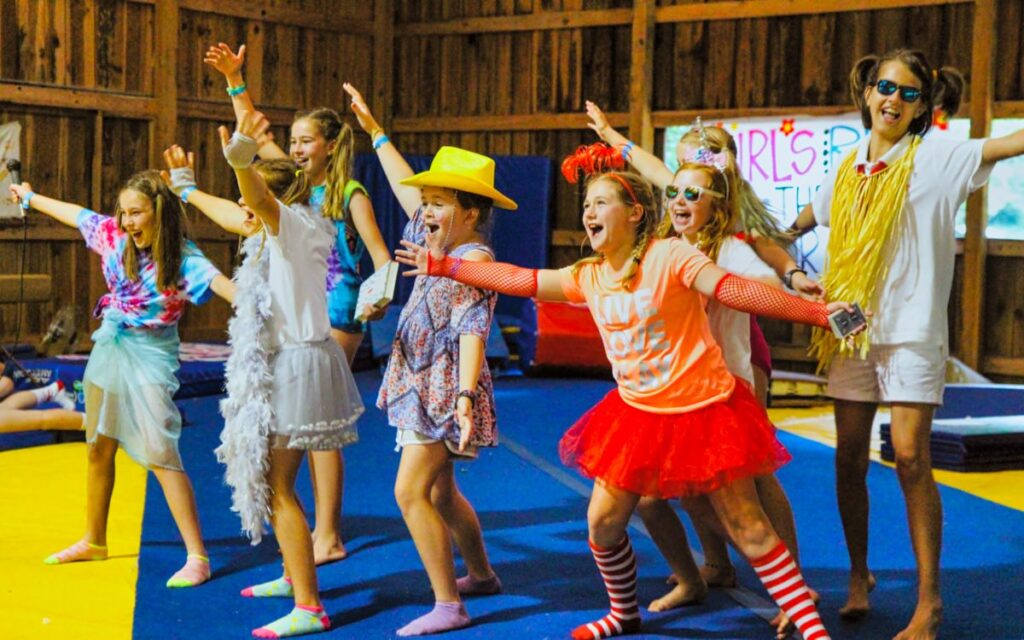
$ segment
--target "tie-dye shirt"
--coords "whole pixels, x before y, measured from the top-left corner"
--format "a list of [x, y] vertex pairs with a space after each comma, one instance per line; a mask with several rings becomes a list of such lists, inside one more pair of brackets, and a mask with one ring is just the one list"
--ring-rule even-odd
[[156, 283], [157, 270], [149, 251], [139, 251], [139, 279], [134, 281], [129, 280], [125, 272], [123, 257], [125, 243], [130, 241], [128, 234], [119, 229], [115, 218], [98, 214], [88, 209], [82, 209], [77, 218], [78, 227], [89, 248], [100, 255], [103, 275], [109, 291], [98, 301], [95, 314], [98, 318], [107, 308], [119, 311], [123, 316], [122, 326], [133, 328], [161, 328], [176, 324], [182, 316], [186, 303], [201, 304], [212, 295], [210, 286], [215, 277], [221, 274], [192, 241], [186, 240], [183, 249], [178, 288], [160, 291]]

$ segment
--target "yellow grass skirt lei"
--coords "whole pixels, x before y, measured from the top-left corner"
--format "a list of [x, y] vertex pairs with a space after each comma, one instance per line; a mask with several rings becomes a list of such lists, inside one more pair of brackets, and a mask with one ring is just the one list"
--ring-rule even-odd
[[[915, 155], [921, 138], [913, 135], [909, 147], [899, 160], [870, 176], [859, 174], [854, 167], [856, 154], [851, 153], [843, 162], [837, 175], [831, 207], [832, 216], [825, 273], [822, 283], [830, 300], [857, 302], [865, 309], [872, 309], [877, 297], [877, 287], [885, 282], [891, 260], [890, 252], [897, 241]], [[819, 373], [828, 369], [835, 356], [848, 357], [855, 354], [864, 359], [870, 347], [868, 331], [856, 336], [852, 345], [839, 341], [829, 330], [815, 329], [811, 337], [810, 353], [817, 358]]]

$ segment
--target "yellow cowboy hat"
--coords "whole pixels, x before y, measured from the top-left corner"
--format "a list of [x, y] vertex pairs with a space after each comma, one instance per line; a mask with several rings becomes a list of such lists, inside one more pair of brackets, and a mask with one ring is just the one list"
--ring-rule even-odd
[[446, 188], [487, 197], [493, 200], [495, 206], [514, 211], [518, 205], [512, 200], [494, 188], [495, 162], [489, 157], [456, 147], [442, 146], [433, 159], [429, 170], [401, 180], [401, 184], [419, 187], [430, 186]]

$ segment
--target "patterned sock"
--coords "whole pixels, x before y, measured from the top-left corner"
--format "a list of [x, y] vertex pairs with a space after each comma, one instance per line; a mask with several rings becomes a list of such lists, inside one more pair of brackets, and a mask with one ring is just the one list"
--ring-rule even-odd
[[580, 626], [572, 631], [572, 639], [577, 640], [594, 640], [638, 632], [641, 622], [636, 598], [637, 574], [635, 557], [627, 535], [620, 542], [610, 549], [602, 549], [590, 541], [590, 547], [608, 592], [611, 609], [609, 613], [601, 619]]
[[805, 640], [830, 640], [830, 636], [823, 625], [818, 612], [801, 574], [785, 544], [780, 541], [774, 549], [762, 557], [749, 560], [752, 566], [772, 597], [796, 627]]
[[207, 557], [197, 554], [188, 554], [185, 565], [178, 571], [167, 581], [166, 586], [170, 588], [184, 588], [197, 586], [209, 580], [211, 573], [209, 560]]
[[469, 616], [461, 602], [453, 602], [449, 603], [437, 602], [431, 612], [417, 618], [398, 630], [397, 635], [402, 637], [423, 635], [443, 632], [461, 628], [468, 626], [471, 621]]
[[496, 574], [492, 574], [489, 578], [479, 580], [469, 575], [458, 578], [456, 582], [459, 595], [493, 595], [501, 593], [502, 589], [502, 583]]
[[44, 564], [53, 565], [79, 561], [85, 561], [102, 560], [106, 559], [108, 554], [107, 547], [102, 545], [96, 545], [82, 540], [59, 552], [51, 555], [43, 560]]
[[240, 592], [243, 597], [294, 597], [293, 586], [291, 580], [287, 577], [282, 576], [281, 578], [248, 587], [247, 587]]
[[289, 614], [271, 623], [252, 631], [252, 637], [272, 639], [301, 635], [326, 631], [330, 628], [330, 619], [325, 613], [322, 606], [316, 607], [297, 604]]

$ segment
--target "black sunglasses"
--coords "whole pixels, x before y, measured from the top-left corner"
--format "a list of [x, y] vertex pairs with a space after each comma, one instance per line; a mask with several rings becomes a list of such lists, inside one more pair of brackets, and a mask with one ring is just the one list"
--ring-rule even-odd
[[876, 90], [882, 95], [887, 96], [894, 94], [898, 90], [902, 100], [907, 103], [915, 103], [921, 96], [921, 89], [915, 87], [904, 85], [899, 85], [890, 80], [882, 79], [875, 83]]
[[665, 187], [664, 192], [665, 198], [670, 201], [678, 197], [681, 193], [684, 199], [689, 202], [694, 203], [698, 202], [704, 193], [716, 197], [722, 197], [722, 193], [703, 187], [694, 185], [681, 188], [673, 184], [670, 184]]

